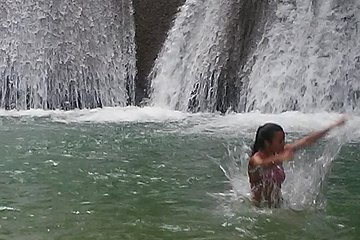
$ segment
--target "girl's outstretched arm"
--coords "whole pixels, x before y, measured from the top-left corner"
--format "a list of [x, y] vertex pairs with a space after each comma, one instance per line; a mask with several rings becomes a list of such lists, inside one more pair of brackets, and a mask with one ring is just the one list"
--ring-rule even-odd
[[346, 117], [342, 117], [341, 119], [337, 121], [333, 124], [322, 130], [318, 131], [316, 131], [306, 136], [305, 137], [294, 142], [289, 144], [286, 144], [284, 148], [287, 149], [291, 149], [294, 151], [295, 151], [310, 145], [315, 142], [319, 139], [326, 135], [330, 130], [334, 128], [342, 125], [346, 122], [348, 118]]

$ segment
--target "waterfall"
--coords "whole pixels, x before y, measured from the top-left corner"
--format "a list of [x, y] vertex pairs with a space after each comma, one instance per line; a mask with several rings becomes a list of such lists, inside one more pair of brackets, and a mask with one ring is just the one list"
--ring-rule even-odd
[[298, 110], [306, 112], [319, 111], [360, 111], [360, 105], [360, 2], [356, 0], [337, 1], [331, 0], [288, 0], [286, 1], [277, 1], [277, 8], [273, 19], [269, 19], [267, 27], [262, 39], [249, 62], [247, 71], [250, 72], [246, 84], [247, 88], [244, 94], [239, 98], [239, 107], [245, 111], [258, 110], [265, 112], [278, 112], [290, 110]]
[[215, 104], [218, 80], [222, 66], [226, 63], [227, 55], [222, 53], [226, 45], [226, 26], [228, 22], [228, 18], [231, 8], [231, 1], [225, 0], [187, 0], [180, 10], [177, 16], [172, 29], [168, 34], [168, 37], [151, 73], [151, 99], [152, 105], [185, 111], [189, 109], [195, 111], [199, 109], [213, 110]]
[[[261, 30], [261, 14], [244, 10], [237, 21], [231, 20], [236, 12], [234, 5], [251, 1], [218, 1], [188, 0], [179, 12], [162, 50], [156, 62], [151, 75], [151, 103], [157, 106], [186, 111], [225, 111], [230, 108], [238, 112], [247, 112], [255, 110], [274, 113], [296, 110], [306, 112], [322, 111], [355, 112], [360, 110], [360, 45], [358, 40], [360, 36], [360, 2], [356, 0], [272, 0], [266, 8], [264, 26]], [[244, 22], [234, 28], [245, 28], [242, 32], [238, 30], [229, 32], [236, 22]], [[258, 26], [246, 21], [253, 18], [258, 22]], [[239, 36], [243, 38], [250, 38], [244, 42], [238, 40]], [[251, 11], [255, 6], [249, 6], [244, 8]], [[252, 31], [259, 31], [256, 35], [251, 36]], [[237, 67], [235, 80], [232, 74]]]
[[123, 106], [134, 103], [134, 91], [135, 65], [136, 61], [134, 39], [135, 34], [133, 17], [132, 3], [128, 0], [66, 0], [62, 1], [50, 0], [4, 0], [0, 8], [0, 107], [8, 109], [27, 109], [32, 108], [55, 109], [90, 108], [106, 106]]

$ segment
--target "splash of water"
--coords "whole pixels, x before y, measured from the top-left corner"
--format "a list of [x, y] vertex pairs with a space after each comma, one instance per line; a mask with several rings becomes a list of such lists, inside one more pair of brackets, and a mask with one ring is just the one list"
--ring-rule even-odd
[[185, 111], [189, 108], [194, 111], [201, 109], [213, 109], [216, 101], [217, 87], [221, 67], [225, 64], [227, 58], [226, 54], [221, 54], [226, 46], [225, 27], [228, 23], [228, 16], [230, 11], [231, 1], [223, 0], [187, 0], [181, 9], [175, 21], [174, 26], [171, 30], [153, 70], [151, 75], [152, 81], [152, 89], [151, 98], [152, 104], [156, 106]]
[[249, 157], [247, 153], [250, 152], [250, 149], [245, 143], [239, 147], [234, 146], [230, 148], [228, 145], [226, 148], [227, 152], [222, 160], [219, 165], [221, 169], [230, 182], [231, 185], [236, 196], [242, 198], [248, 198], [250, 191], [249, 183], [247, 175], [247, 163]]
[[0, 75], [0, 107], [8, 109], [18, 109], [41, 108], [46, 109], [89, 108], [105, 106], [123, 106], [134, 103], [135, 52], [134, 35], [135, 35], [131, 1], [68, 0], [62, 1], [50, 0], [18, 0], [8, 1], [2, 2], [0, 9]]
[[256, 109], [267, 112], [279, 112], [289, 110], [298, 110], [308, 112], [321, 110], [334, 111], [360, 111], [360, 47], [359, 43], [360, 33], [359, 27], [360, 17], [360, 2], [356, 0], [343, 1], [325, 0], [308, 0], [304, 1], [292, 0], [277, 1], [277, 8], [274, 19], [270, 19], [262, 40], [248, 65], [250, 74], [247, 83], [247, 93], [241, 96], [239, 103], [239, 108], [248, 111]]
[[297, 158], [287, 166], [286, 172], [287, 174], [287, 179], [283, 188], [283, 194], [285, 199], [289, 199], [287, 202], [288, 207], [295, 209], [302, 209], [310, 207], [323, 208], [326, 200], [324, 196], [325, 188], [329, 173], [330, 175], [332, 163], [340, 151], [346, 139], [345, 131], [342, 133], [338, 132], [338, 136], [334, 135], [325, 145], [320, 153], [313, 151], [306, 150], [299, 154]]
[[[284, 200], [284, 207], [299, 210], [309, 208], [323, 208], [325, 203], [324, 192], [328, 175], [329, 175], [333, 161], [336, 157], [347, 138], [348, 131], [339, 132], [328, 140], [323, 148], [319, 148], [322, 152], [318, 152], [311, 150], [305, 150], [298, 154], [294, 161], [284, 164], [285, 171], [287, 176], [282, 188]], [[249, 199], [250, 193], [249, 183], [247, 174], [248, 154], [251, 150], [245, 143], [239, 148], [235, 147], [227, 148], [227, 153], [219, 164], [232, 187], [236, 202], [240, 199]]]

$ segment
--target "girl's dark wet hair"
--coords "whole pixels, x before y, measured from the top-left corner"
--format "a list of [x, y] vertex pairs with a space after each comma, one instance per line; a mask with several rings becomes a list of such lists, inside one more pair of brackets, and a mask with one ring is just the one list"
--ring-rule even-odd
[[281, 126], [278, 125], [273, 123], [268, 123], [264, 125], [259, 127], [256, 133], [255, 141], [252, 149], [252, 153], [251, 156], [252, 156], [257, 152], [265, 147], [266, 142], [267, 142], [271, 143], [275, 133], [279, 131], [284, 132]]

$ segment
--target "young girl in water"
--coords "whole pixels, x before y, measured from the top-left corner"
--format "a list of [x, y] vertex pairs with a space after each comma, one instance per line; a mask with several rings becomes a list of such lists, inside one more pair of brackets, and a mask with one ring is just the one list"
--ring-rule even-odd
[[285, 144], [285, 134], [281, 126], [273, 123], [268, 123], [259, 127], [256, 133], [255, 141], [253, 147], [251, 156], [249, 160], [248, 169], [249, 180], [251, 189], [252, 199], [256, 206], [260, 206], [263, 203], [270, 207], [279, 207], [282, 201], [281, 190], [281, 186], [285, 179], [285, 173], [281, 163], [292, 159], [295, 151], [311, 144], [326, 134], [332, 129], [338, 126], [342, 125], [346, 122], [346, 118], [343, 118], [326, 128], [322, 130], [314, 132], [307, 136], [290, 144]]

